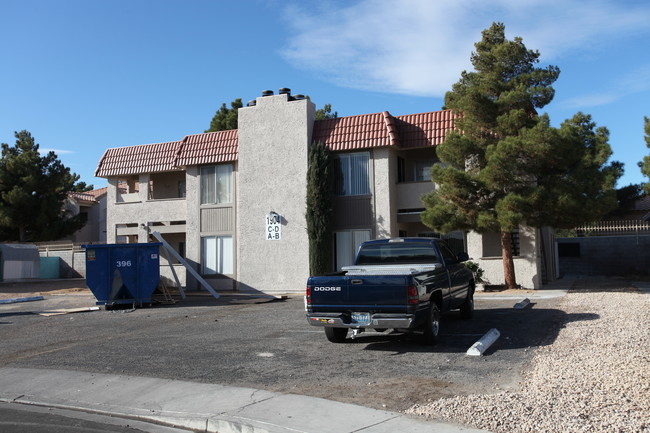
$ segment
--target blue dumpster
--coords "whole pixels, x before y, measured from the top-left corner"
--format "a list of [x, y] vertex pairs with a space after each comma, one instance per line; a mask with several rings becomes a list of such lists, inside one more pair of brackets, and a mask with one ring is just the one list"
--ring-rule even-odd
[[86, 252], [86, 279], [87, 285], [97, 299], [97, 305], [136, 304], [150, 303], [152, 294], [159, 284], [160, 276], [160, 267], [159, 254], [161, 243], [142, 243], [138, 244], [109, 244], [83, 245]]

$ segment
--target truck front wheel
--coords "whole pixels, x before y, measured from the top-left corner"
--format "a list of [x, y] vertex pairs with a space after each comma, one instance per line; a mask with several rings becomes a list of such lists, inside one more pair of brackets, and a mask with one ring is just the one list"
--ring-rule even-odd
[[325, 333], [327, 338], [330, 342], [337, 343], [341, 343], [345, 341], [349, 329], [345, 328], [325, 327]]
[[427, 320], [424, 325], [423, 332], [423, 340], [425, 344], [430, 345], [435, 345], [438, 341], [438, 337], [440, 328], [440, 324], [441, 314], [439, 309], [437, 305], [432, 302], [428, 314]]
[[474, 292], [473, 287], [470, 286], [468, 290], [468, 294], [466, 299], [460, 307], [460, 315], [462, 319], [471, 319], [474, 314], [474, 301], [473, 296]]

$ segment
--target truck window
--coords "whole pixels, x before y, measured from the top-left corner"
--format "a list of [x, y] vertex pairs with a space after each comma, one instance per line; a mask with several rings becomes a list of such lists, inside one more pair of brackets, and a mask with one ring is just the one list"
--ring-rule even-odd
[[389, 243], [385, 244], [371, 244], [363, 246], [359, 252], [356, 264], [361, 265], [402, 264], [427, 264], [440, 263], [440, 260], [433, 246], [425, 243]]
[[439, 245], [443, 259], [444, 259], [446, 264], [452, 264], [457, 263], [457, 258], [444, 242], [440, 242]]

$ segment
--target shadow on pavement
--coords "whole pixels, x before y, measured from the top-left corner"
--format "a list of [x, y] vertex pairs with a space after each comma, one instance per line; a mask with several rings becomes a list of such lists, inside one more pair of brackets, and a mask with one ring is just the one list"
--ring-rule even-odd
[[488, 356], [496, 351], [542, 347], [551, 344], [555, 341], [561, 328], [570, 322], [596, 320], [600, 315], [590, 313], [568, 314], [558, 309], [541, 309], [529, 308], [521, 310], [498, 308], [490, 309], [476, 310], [473, 320], [462, 320], [456, 311], [444, 315], [438, 344], [434, 346], [425, 346], [420, 342], [417, 334], [378, 334], [371, 331], [363, 334], [351, 342], [368, 345], [363, 350], [396, 352], [394, 354], [425, 352], [448, 353], [463, 353], [493, 327], [500, 331], [500, 337], [484, 355]]

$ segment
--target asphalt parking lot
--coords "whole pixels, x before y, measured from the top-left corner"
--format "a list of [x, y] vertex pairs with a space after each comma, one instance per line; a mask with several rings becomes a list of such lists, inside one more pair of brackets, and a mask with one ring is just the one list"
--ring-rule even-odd
[[[47, 316], [41, 314], [53, 309], [94, 305], [94, 298], [86, 291], [45, 294], [43, 301], [0, 305], [0, 367], [42, 368], [155, 377], [256, 388], [270, 391], [302, 394], [395, 411], [444, 396], [496, 392], [503, 389], [516, 389], [522, 372], [533, 356], [533, 349], [552, 342], [566, 317], [557, 307], [561, 297], [534, 300], [531, 306], [523, 310], [513, 310], [513, 305], [528, 294], [485, 293], [477, 297], [475, 319], [462, 321], [454, 311], [443, 318], [440, 343], [432, 347], [423, 346], [414, 336], [370, 331], [344, 344], [328, 343], [322, 329], [311, 327], [305, 319], [302, 295], [290, 295], [287, 300], [258, 303], [264, 300], [227, 294], [217, 301], [208, 295], [191, 296], [174, 305]], [[464, 352], [490, 328], [497, 328], [502, 336], [483, 357], [469, 357]]]

